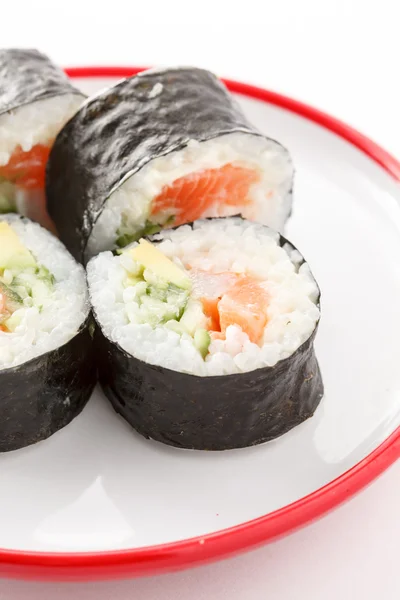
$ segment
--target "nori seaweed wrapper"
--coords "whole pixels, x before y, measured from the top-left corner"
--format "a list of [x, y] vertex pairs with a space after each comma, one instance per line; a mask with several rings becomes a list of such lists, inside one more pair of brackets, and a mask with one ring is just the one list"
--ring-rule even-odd
[[9, 111], [34, 102], [57, 96], [68, 94], [84, 95], [74, 87], [63, 71], [51, 62], [49, 58], [35, 49], [0, 49], [0, 116]]
[[[191, 139], [201, 142], [227, 134], [240, 132], [257, 136], [263, 135], [248, 122], [239, 105], [216, 76], [205, 70], [194, 68], [174, 68], [176, 69], [152, 70], [124, 80], [87, 101], [57, 136], [48, 161], [46, 182], [47, 208], [64, 243], [76, 259], [85, 262], [91, 256], [85, 256], [85, 250], [93, 227], [110, 195], [129, 177], [133, 175], [154, 159], [184, 148]], [[269, 140], [284, 153], [289, 153], [277, 141]]]
[[0, 452], [15, 450], [36, 443], [49, 437], [72, 421], [83, 409], [89, 398], [96, 382], [96, 370], [91, 329], [93, 324], [89, 315], [81, 327], [73, 338], [60, 347], [30, 360], [18, 366], [0, 370]]
[[[290, 356], [271, 367], [266, 367], [247, 372], [221, 376], [199, 376], [180, 372], [147, 363], [131, 355], [103, 334], [101, 325], [98, 321], [95, 339], [100, 385], [116, 411], [135, 429], [144, 436], [176, 447], [203, 450], [224, 450], [255, 445], [277, 438], [313, 415], [323, 396], [324, 391], [322, 377], [313, 346], [318, 324], [309, 338]], [[295, 251], [295, 246], [279, 235], [279, 245]], [[158, 239], [150, 237], [153, 244]], [[304, 258], [298, 265], [305, 263]]]

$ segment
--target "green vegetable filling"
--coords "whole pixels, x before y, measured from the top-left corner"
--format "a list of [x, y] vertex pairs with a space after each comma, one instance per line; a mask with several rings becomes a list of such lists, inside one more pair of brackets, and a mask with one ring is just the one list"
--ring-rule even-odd
[[3, 330], [14, 331], [19, 324], [23, 316], [23, 309], [34, 305], [40, 311], [49, 298], [54, 284], [54, 276], [42, 265], [38, 265], [29, 250], [23, 245], [14, 231], [7, 222], [0, 222], [0, 324]]
[[175, 217], [171, 216], [162, 224], [154, 223], [149, 220], [146, 221], [145, 226], [141, 229], [134, 232], [130, 231], [125, 219], [123, 219], [121, 226], [117, 232], [117, 236], [116, 244], [119, 248], [123, 248], [134, 242], [138, 241], [142, 238], [159, 232], [164, 228], [169, 226], [173, 224], [174, 218]]
[[187, 273], [146, 240], [141, 240], [139, 244], [133, 248], [125, 250], [122, 254], [132, 259], [131, 263], [126, 264], [127, 270], [127, 275], [124, 281], [125, 288], [132, 288], [127, 305], [127, 312], [129, 320], [133, 323], [149, 324], [153, 328], [159, 325], [163, 325], [181, 335], [185, 334], [192, 337], [194, 345], [204, 359], [208, 353], [211, 338], [205, 327], [208, 323], [203, 311], [201, 303], [191, 298], [191, 282]]

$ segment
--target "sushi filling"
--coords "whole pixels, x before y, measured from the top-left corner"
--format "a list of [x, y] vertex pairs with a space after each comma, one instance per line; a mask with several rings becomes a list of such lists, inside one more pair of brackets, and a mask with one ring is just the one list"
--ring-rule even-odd
[[229, 163], [217, 169], [206, 169], [178, 178], [171, 184], [164, 185], [161, 191], [150, 203], [149, 214], [143, 229], [129, 233], [129, 220], [126, 214], [122, 214], [122, 224], [118, 231], [117, 246], [122, 247], [145, 236], [153, 234], [168, 226], [177, 226], [200, 219], [203, 216], [222, 216], [225, 211], [235, 213], [242, 212], [253, 203], [250, 198], [250, 189], [253, 184], [259, 183], [261, 177], [257, 168], [247, 168], [237, 164]]
[[192, 139], [184, 149], [155, 159], [138, 172], [125, 180], [110, 196], [94, 227], [88, 243], [87, 253], [89, 257], [103, 250], [126, 246], [144, 236], [153, 234], [167, 227], [174, 227], [206, 217], [230, 216], [240, 214], [249, 219], [268, 224], [276, 229], [281, 230], [290, 210], [290, 200], [289, 196], [293, 168], [289, 156], [281, 151], [275, 143], [260, 136], [234, 133], [200, 143]]
[[75, 263], [60, 243], [38, 225], [24, 221], [18, 217], [8, 216], [0, 219], [0, 369], [19, 364], [67, 342], [77, 331], [88, 313], [88, 308], [83, 269]]
[[193, 228], [184, 226], [176, 230], [165, 230], [150, 241], [142, 239], [115, 256], [108, 252], [91, 260], [87, 268], [92, 302], [105, 334], [131, 354], [147, 362], [198, 375], [220, 375], [251, 370], [265, 366], [272, 366], [281, 359], [288, 357], [310, 336], [319, 318], [318, 288], [307, 266], [299, 254], [290, 246], [280, 247], [278, 234], [267, 228], [237, 218], [196, 222]]
[[0, 269], [0, 329], [5, 332], [13, 332], [22, 321], [26, 308], [34, 305], [40, 313], [43, 308], [50, 300], [54, 282], [54, 278], [44, 266], [34, 264], [31, 266], [15, 266], [12, 268]]
[[82, 97], [75, 95], [53, 98], [33, 103], [8, 112], [0, 116], [0, 214], [16, 212], [39, 222], [48, 229], [55, 229], [46, 213], [45, 201], [45, 171], [48, 158], [54, 139], [61, 128], [74, 114], [82, 102]]

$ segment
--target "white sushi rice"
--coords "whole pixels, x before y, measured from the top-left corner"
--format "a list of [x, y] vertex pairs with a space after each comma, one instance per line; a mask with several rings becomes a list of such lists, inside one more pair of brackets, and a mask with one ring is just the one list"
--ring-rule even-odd
[[20, 218], [16, 215], [2, 215], [0, 219], [9, 223], [21, 241], [32, 253], [38, 264], [45, 266], [54, 277], [55, 281], [53, 288], [41, 311], [36, 306], [27, 306], [23, 309], [24, 313], [21, 322], [13, 333], [0, 331], [0, 369], [17, 366], [31, 359], [63, 345], [76, 335], [80, 327], [87, 317], [89, 312], [89, 303], [84, 268], [77, 263], [65, 248], [62, 243], [39, 225]]
[[288, 152], [280, 145], [263, 137], [244, 133], [233, 133], [200, 143], [192, 139], [185, 148], [155, 159], [149, 163], [134, 175], [128, 177], [111, 195], [93, 228], [88, 243], [86, 253], [87, 258], [105, 250], [113, 248], [123, 218], [133, 232], [142, 229], [150, 215], [152, 200], [160, 194], [164, 186], [170, 185], [177, 179], [202, 170], [220, 168], [229, 163], [258, 170], [261, 180], [250, 187], [249, 196], [252, 203], [241, 207], [218, 204], [201, 217], [230, 216], [234, 214], [242, 214], [245, 218], [259, 222], [281, 231], [290, 211], [290, 195], [293, 173], [293, 166]]
[[275, 365], [278, 361], [291, 355], [312, 333], [321, 314], [317, 304], [319, 290], [306, 262], [301, 264], [301, 255], [288, 244], [283, 247], [279, 246], [277, 233], [265, 227], [238, 219], [232, 219], [196, 222], [193, 230], [188, 226], [183, 226], [176, 230], [166, 230], [154, 237], [162, 242], [156, 247], [178, 264], [190, 264], [192, 268], [221, 272], [245, 273], [260, 280], [269, 294], [268, 319], [260, 345], [252, 343], [240, 327], [234, 325], [227, 328], [225, 340], [215, 340], [211, 342], [208, 356], [203, 360], [189, 335], [180, 335], [161, 324], [153, 329], [149, 324], [134, 324], [129, 321], [130, 304], [133, 294], [131, 288], [124, 288], [123, 281], [126, 276], [124, 256], [113, 256], [111, 252], [105, 252], [90, 260], [87, 270], [90, 294], [95, 313], [105, 335], [130, 354], [146, 362], [179, 371], [203, 376], [220, 375], [250, 371], [258, 368]]
[[77, 94], [65, 94], [24, 105], [14, 110], [11, 110], [0, 116], [0, 166], [7, 165], [16, 147], [20, 145], [24, 152], [28, 152], [37, 144], [48, 145], [53, 142], [56, 136], [64, 125], [76, 112], [84, 100], [84, 96]]

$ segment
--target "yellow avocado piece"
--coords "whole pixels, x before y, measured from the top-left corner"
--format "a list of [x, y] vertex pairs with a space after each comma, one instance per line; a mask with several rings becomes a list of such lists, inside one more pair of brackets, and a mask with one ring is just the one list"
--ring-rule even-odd
[[37, 266], [36, 262], [30, 251], [23, 245], [17, 235], [8, 223], [4, 221], [0, 221], [0, 268], [1, 270], [5, 269], [33, 267]]
[[153, 272], [158, 277], [163, 280], [173, 284], [178, 287], [184, 289], [189, 289], [191, 285], [190, 279], [187, 274], [183, 271], [167, 257], [153, 245], [145, 239], [141, 239], [136, 247], [126, 251], [134, 260]]

